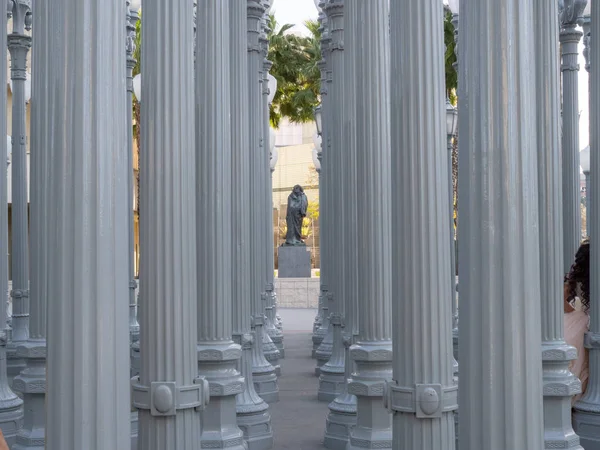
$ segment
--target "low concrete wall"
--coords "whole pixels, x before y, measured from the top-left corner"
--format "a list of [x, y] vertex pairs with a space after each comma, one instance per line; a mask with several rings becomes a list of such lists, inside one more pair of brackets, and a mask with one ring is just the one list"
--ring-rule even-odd
[[320, 278], [275, 278], [275, 287], [277, 295], [278, 306], [284, 308], [318, 308], [318, 299], [320, 288]]

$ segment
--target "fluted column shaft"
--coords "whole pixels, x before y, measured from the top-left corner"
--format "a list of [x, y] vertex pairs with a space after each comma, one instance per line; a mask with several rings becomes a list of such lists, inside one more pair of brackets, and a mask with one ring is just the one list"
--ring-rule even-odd
[[229, 281], [232, 259], [231, 234], [232, 230], [231, 113], [230, 52], [230, 2], [215, 2], [211, 0], [198, 0], [197, 50], [204, 57], [196, 59], [196, 174], [197, 178], [196, 203], [196, 235], [208, 237], [198, 241], [197, 261], [198, 297], [198, 351], [199, 371], [210, 382], [211, 402], [203, 413], [202, 436], [202, 448], [221, 448], [244, 449], [243, 435], [236, 423], [236, 395], [242, 393], [244, 381], [237, 369], [242, 347], [232, 341], [232, 289]]
[[[134, 385], [134, 405], [140, 407], [138, 445], [141, 450], [169, 449], [196, 450], [200, 448], [201, 420], [199, 409], [205, 402], [208, 386], [197, 377], [197, 291], [195, 209], [195, 166], [193, 56], [192, 0], [166, 3], [160, 0], [144, 0], [144, 32], [142, 38], [142, 110], [141, 195], [140, 235], [142, 249], [140, 268], [140, 295], [144, 303], [140, 316], [141, 386]], [[173, 400], [186, 391], [194, 396], [187, 404]], [[151, 392], [144, 395], [144, 387]]]
[[358, 214], [357, 231], [361, 238], [358, 244], [357, 259], [360, 263], [360, 276], [358, 282], [359, 337], [349, 352], [357, 365], [348, 386], [349, 393], [355, 394], [358, 400], [357, 425], [351, 432], [349, 450], [364, 447], [365, 440], [373, 448], [391, 448], [391, 415], [381, 405], [384, 383], [392, 377], [391, 286], [391, 246], [392, 239], [390, 225], [391, 178], [390, 165], [391, 161], [390, 128], [389, 3], [385, 0], [368, 1], [347, 0], [345, 8], [355, 8], [356, 17], [360, 17], [347, 32], [355, 34], [351, 44], [356, 46], [356, 111], [355, 122], [357, 129], [356, 171], [357, 191], [356, 203], [358, 211], [370, 211], [370, 214]]
[[28, 204], [27, 147], [25, 81], [27, 77], [27, 56], [31, 46], [31, 36], [25, 34], [25, 28], [30, 28], [31, 22], [31, 0], [17, 0], [13, 1], [12, 14], [13, 31], [8, 36], [8, 47], [11, 59], [12, 103], [12, 197], [11, 214], [12, 248], [11, 255], [12, 277], [12, 334], [8, 353], [10, 361], [9, 366], [10, 375], [15, 376], [24, 366], [21, 357], [14, 361], [17, 346], [26, 342], [29, 336], [29, 237]]
[[330, 106], [329, 95], [330, 87], [330, 68], [329, 47], [331, 40], [329, 33], [329, 25], [327, 17], [321, 9], [319, 16], [321, 27], [321, 51], [322, 59], [318, 62], [321, 73], [320, 93], [321, 97], [321, 170], [319, 176], [319, 206], [320, 214], [319, 218], [320, 234], [320, 284], [319, 303], [321, 319], [320, 323], [312, 337], [313, 343], [312, 357], [316, 358], [316, 352], [324, 339], [329, 329], [328, 304], [327, 298], [329, 290], [329, 282], [331, 266], [330, 243], [330, 225], [329, 221], [331, 213], [329, 209], [329, 164], [327, 158], [330, 128], [329, 124]]
[[129, 317], [130, 339], [131, 343], [139, 341], [139, 323], [137, 322], [136, 303], [136, 295], [137, 281], [135, 280], [134, 259], [135, 246], [134, 231], [134, 204], [133, 200], [134, 190], [133, 153], [133, 136], [132, 109], [131, 107], [134, 93], [133, 88], [133, 70], [137, 62], [133, 57], [135, 49], [135, 36], [136, 24], [139, 19], [137, 12], [130, 11], [128, 3], [127, 6], [127, 18], [126, 27], [127, 31], [126, 44], [127, 96], [127, 132], [128, 154], [127, 152], [128, 182], [128, 253], [129, 293]]
[[[36, 151], [47, 152], [48, 173], [42, 177], [46, 215], [38, 226], [47, 228], [48, 248], [42, 244], [39, 264], [44, 264], [44, 251], [51, 262], [46, 263], [46, 286], [39, 286], [39, 293], [52, 300], [52, 307], [47, 309], [47, 337], [48, 341], [46, 413], [46, 450], [72, 450], [100, 448], [127, 449], [130, 445], [130, 408], [129, 361], [128, 342], [127, 210], [126, 79], [125, 58], [114, 57], [122, 54], [125, 37], [125, 12], [122, 0], [110, 0], [99, 3], [94, 0], [55, 0], [40, 10], [38, 18], [48, 22], [40, 27], [47, 30], [45, 65], [35, 68], [45, 74], [49, 88], [37, 83], [39, 116], [45, 120], [35, 126], [42, 130]], [[34, 328], [37, 337], [42, 336], [43, 328]], [[145, 449], [159, 448], [146, 444]]]
[[[596, 174], [600, 173], [600, 137], [598, 127], [600, 123], [600, 72], [595, 62], [600, 61], [600, 46], [591, 44], [590, 49], [591, 68], [590, 73], [590, 171], [592, 175], [589, 180], [587, 195], [589, 233], [592, 238], [590, 242], [590, 304], [594, 305], [600, 298], [600, 256], [598, 242], [594, 236], [600, 235], [600, 178]], [[574, 422], [575, 430], [580, 436], [582, 446], [587, 450], [595, 450], [600, 448], [600, 422], [599, 418], [600, 408], [600, 308], [591, 307], [590, 312], [590, 331], [586, 334], [584, 343], [589, 352], [589, 377], [587, 387], [583, 397], [575, 406]], [[591, 9], [591, 30], [592, 38], [600, 27], [600, 9], [595, 1]]]
[[[563, 272], [568, 273], [581, 240], [580, 183], [579, 146], [579, 123], [578, 78], [579, 74], [578, 53], [578, 45], [583, 33], [577, 27], [578, 13], [571, 16], [563, 15], [560, 33], [560, 51], [562, 59], [561, 69], [562, 75], [562, 178], [563, 200], [563, 235], [564, 255]], [[579, 3], [580, 0], [567, 0], [567, 3]]]
[[[331, 180], [330, 184], [332, 195], [328, 210], [330, 222], [333, 232], [329, 235], [333, 251], [338, 254], [343, 252], [344, 246], [349, 244], [345, 236], [345, 227], [342, 220], [343, 200], [345, 196], [343, 181], [343, 162], [344, 158], [343, 145], [344, 134], [343, 123], [345, 74], [344, 65], [344, 0], [338, 0], [327, 4], [325, 8], [331, 32], [330, 56], [332, 67], [332, 85], [330, 101], [336, 113], [331, 116], [330, 129], [331, 145], [327, 159], [328, 163], [331, 167]], [[344, 263], [340, 262], [332, 265], [331, 287], [333, 292], [333, 307], [332, 313], [336, 316], [332, 323], [332, 342], [330, 347], [324, 340], [322, 346], [326, 348], [324, 352], [321, 348], [317, 351], [318, 365], [322, 363], [319, 385], [318, 398], [323, 401], [332, 401], [343, 391], [345, 380], [344, 374], [345, 358], [342, 331], [335, 328], [344, 326], [345, 299], [347, 287], [345, 282]]]
[[536, 103], [537, 117], [537, 146], [539, 217], [541, 320], [544, 410], [544, 434], [545, 448], [573, 448], [582, 449], [571, 425], [571, 396], [581, 391], [581, 382], [568, 370], [570, 361], [577, 357], [575, 348], [568, 346], [564, 340], [563, 284], [563, 221], [562, 207], [563, 203], [560, 134], [560, 86], [558, 61], [556, 57], [558, 50], [558, 23], [557, 2], [534, 0], [534, 36], [536, 64]]
[[[262, 181], [259, 171], [264, 158], [263, 144], [261, 140], [262, 132], [262, 90], [260, 74], [262, 65], [262, 59], [260, 37], [261, 31], [261, 20], [265, 11], [265, 7], [255, 0], [247, 0], [248, 33], [248, 83], [250, 120], [248, 137], [250, 148], [250, 189], [240, 194], [247, 196], [246, 201], [253, 205], [257, 205], [261, 198], [261, 192], [260, 188]], [[247, 293], [251, 306], [252, 328], [255, 332], [255, 348], [253, 352], [252, 367], [255, 389], [262, 399], [270, 403], [278, 400], [278, 386], [274, 368], [265, 358], [263, 347], [264, 319], [264, 307], [261, 294], [264, 287], [261, 283], [261, 261], [262, 250], [261, 229], [263, 211], [259, 206], [251, 208], [247, 221], [250, 232], [250, 251], [251, 257], [250, 288]]]
[[231, 144], [232, 148], [231, 163], [231, 197], [233, 213], [231, 219], [232, 264], [231, 273], [236, 274], [232, 279], [233, 323], [233, 341], [242, 346], [242, 353], [239, 365], [242, 376], [245, 378], [244, 391], [237, 395], [236, 409], [238, 425], [244, 433], [244, 438], [250, 450], [260, 450], [272, 448], [273, 436], [268, 406], [255, 391], [252, 370], [252, 347], [258, 345], [250, 329], [251, 321], [251, 298], [248, 294], [251, 281], [250, 229], [247, 223], [251, 213], [251, 206], [246, 196], [242, 194], [250, 191], [250, 148], [248, 139], [249, 121], [248, 83], [247, 78], [248, 68], [247, 7], [245, 2], [230, 2], [230, 56], [231, 68], [230, 72], [231, 92]]
[[51, 56], [48, 44], [51, 30], [48, 15], [49, 6], [47, 2], [40, 2], [35, 4], [34, 19], [34, 32], [36, 40], [36, 50], [33, 54], [32, 68], [35, 68], [32, 82], [31, 137], [30, 179], [31, 223], [30, 239], [31, 265], [29, 340], [17, 346], [17, 356], [25, 358], [27, 366], [13, 382], [13, 388], [23, 394], [25, 415], [23, 429], [18, 433], [14, 449], [43, 449], [45, 441], [46, 350], [46, 309], [50, 280], [47, 274], [51, 263], [49, 249], [50, 243], [47, 226], [49, 201], [48, 192], [50, 169], [47, 146], [52, 140], [52, 133], [49, 126], [52, 109], [48, 79], [49, 69], [48, 60]]
[[[23, 402], [10, 388], [7, 377], [6, 342], [6, 331], [8, 280], [8, 208], [3, 206], [0, 210], [0, 320], [3, 320], [0, 324], [0, 428], [8, 445], [12, 446], [15, 442], [17, 433], [23, 424]], [[0, 205], [7, 205], [7, 172], [10, 165], [5, 150], [0, 156]], [[6, 116], [7, 108], [6, 88], [0, 91], [0, 135], [5, 135], [7, 126]], [[7, 17], [6, 10], [0, 10], [0, 29], [5, 30]], [[7, 33], [0, 33], [0, 48], [6, 48], [7, 42]], [[6, 58], [0, 58], [0, 72], [5, 74], [7, 69]]]
[[538, 214], [537, 156], [535, 93], [535, 62], [525, 56], [534, 54], [533, 39], [533, 0], [480, 0], [467, 3], [463, 0], [461, 7], [459, 78], [459, 187], [459, 242], [465, 243], [459, 254], [461, 317], [459, 330], [460, 366], [459, 389], [460, 421], [460, 450], [521, 448], [534, 449], [543, 448], [541, 359], [539, 354], [541, 345], [539, 280], [540, 276]]
[[[454, 450], [455, 439], [453, 410], [457, 409], [457, 387], [453, 381], [451, 322], [451, 304], [448, 288], [451, 275], [450, 249], [446, 239], [431, 239], [431, 236], [447, 236], [449, 196], [444, 194], [449, 185], [445, 108], [443, 25], [443, 5], [436, 0], [407, 3], [400, 0], [391, 0], [391, 69], [404, 83], [393, 83], [391, 91], [391, 121], [400, 125], [392, 128], [391, 169], [393, 173], [391, 191], [396, 194], [391, 196], [392, 224], [398, 227], [397, 239], [392, 240], [392, 267], [403, 268], [393, 277], [392, 300], [394, 331], [394, 377], [386, 389], [388, 409], [393, 412], [393, 449], [430, 448]], [[408, 391], [414, 403], [401, 400]], [[410, 221], [404, 217], [410, 210]], [[422, 404], [427, 399], [431, 404]]]
[[[357, 230], [357, 217], [356, 198], [357, 194], [356, 175], [356, 129], [355, 125], [356, 101], [354, 95], [345, 95], [344, 100], [342, 123], [341, 187], [343, 185], [342, 208], [344, 212], [344, 242], [342, 243], [340, 263], [342, 267], [345, 288], [344, 293], [344, 333], [342, 349], [345, 353], [343, 383], [340, 395], [329, 406], [329, 412], [326, 422], [324, 445], [328, 448], [335, 450], [340, 449], [345, 450], [351, 429], [356, 423], [357, 400], [355, 395], [348, 393], [347, 382], [351, 376], [354, 364], [349, 355], [349, 349], [358, 331], [357, 300], [358, 273], [357, 246], [353, 244], [359, 241]], [[354, 37], [353, 33], [344, 33], [344, 86], [346, 92], [355, 92], [356, 81], [355, 77], [356, 53], [357, 47], [353, 41]], [[357, 19], [356, 9], [348, 6], [344, 11], [344, 28], [352, 30]]]

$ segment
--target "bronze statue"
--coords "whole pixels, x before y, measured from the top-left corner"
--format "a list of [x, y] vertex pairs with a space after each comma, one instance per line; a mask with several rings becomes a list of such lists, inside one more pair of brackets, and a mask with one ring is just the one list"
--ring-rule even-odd
[[303, 189], [300, 185], [295, 185], [292, 192], [288, 197], [287, 212], [286, 217], [287, 229], [286, 240], [283, 246], [303, 246], [307, 245], [301, 239], [302, 222], [307, 213], [308, 201]]

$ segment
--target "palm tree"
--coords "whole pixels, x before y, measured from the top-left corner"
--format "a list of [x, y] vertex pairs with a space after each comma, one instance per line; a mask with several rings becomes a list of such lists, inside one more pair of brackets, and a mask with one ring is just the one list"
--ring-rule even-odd
[[282, 117], [287, 117], [291, 122], [302, 123], [313, 121], [313, 110], [319, 101], [320, 73], [316, 63], [321, 59], [320, 48], [320, 35], [318, 22], [308, 21], [305, 24], [312, 36], [302, 37], [288, 32], [294, 25], [288, 24], [279, 27], [274, 16], [269, 16], [269, 60], [274, 63], [270, 73], [278, 80], [278, 88], [270, 110], [270, 118], [272, 126], [278, 127]]

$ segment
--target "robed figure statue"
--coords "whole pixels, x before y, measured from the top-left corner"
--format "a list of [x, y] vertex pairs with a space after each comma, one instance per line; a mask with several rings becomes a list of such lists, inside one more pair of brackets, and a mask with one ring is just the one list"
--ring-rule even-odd
[[287, 212], [286, 218], [287, 228], [286, 240], [284, 244], [286, 246], [302, 246], [307, 245], [302, 241], [301, 236], [302, 222], [307, 213], [308, 201], [303, 189], [300, 185], [295, 185], [292, 192], [288, 197]]

